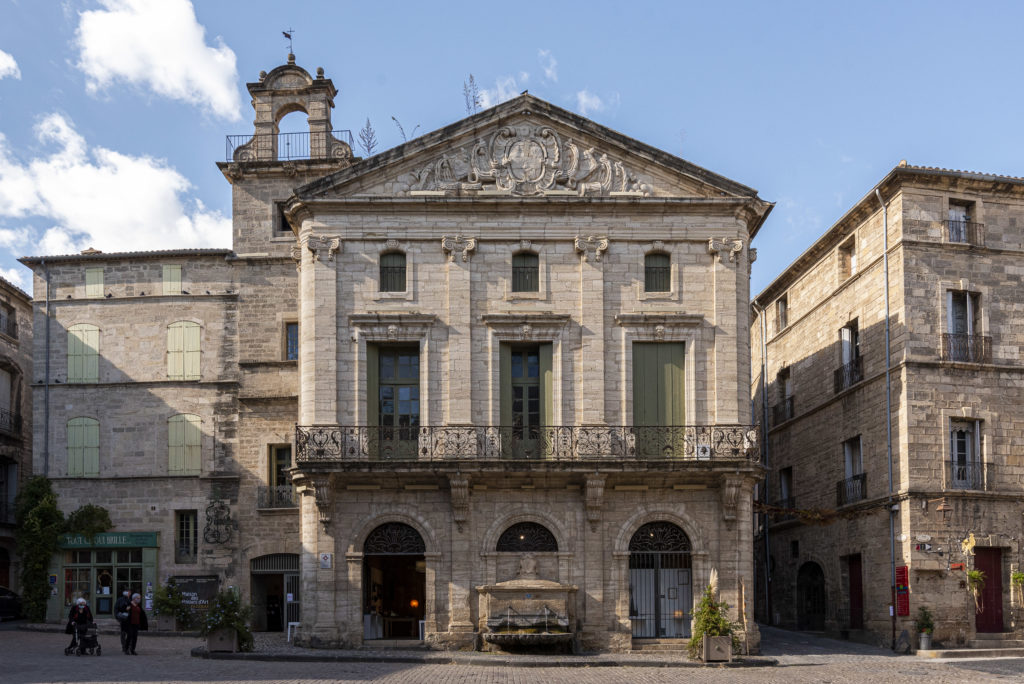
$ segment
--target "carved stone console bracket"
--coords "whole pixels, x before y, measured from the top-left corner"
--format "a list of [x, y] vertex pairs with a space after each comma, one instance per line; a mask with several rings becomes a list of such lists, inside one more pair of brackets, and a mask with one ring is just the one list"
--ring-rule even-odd
[[313, 255], [314, 261], [322, 261], [321, 256], [325, 251], [327, 255], [327, 261], [333, 261], [336, 254], [341, 251], [341, 240], [339, 237], [323, 236], [309, 236], [307, 243], [307, 247]]
[[461, 475], [449, 476], [449, 482], [451, 493], [451, 502], [453, 513], [453, 519], [457, 526], [458, 531], [462, 532], [465, 523], [468, 517], [469, 505], [469, 478]]
[[586, 480], [586, 502], [587, 518], [591, 525], [592, 531], [596, 532], [600, 521], [604, 498], [605, 476], [588, 476]]
[[409, 342], [423, 340], [427, 335], [436, 318], [433, 314], [381, 312], [378, 313], [353, 314], [349, 316], [349, 324], [353, 331], [352, 341], [357, 340], [357, 335], [369, 342], [393, 342], [398, 341]]
[[461, 252], [461, 260], [464, 262], [468, 261], [469, 254], [475, 250], [477, 245], [477, 239], [465, 237], [460, 235], [450, 236], [446, 235], [442, 237], [442, 249], [448, 256], [450, 260], [454, 261], [456, 253]]
[[721, 492], [723, 519], [727, 521], [735, 521], [737, 516], [737, 511], [739, 495], [742, 488], [743, 478], [732, 476], [725, 476], [721, 485]]
[[609, 241], [607, 237], [597, 236], [590, 235], [586, 237], [576, 236], [574, 240], [574, 246], [576, 251], [581, 254], [583, 261], [589, 261], [592, 255], [595, 262], [601, 262], [604, 252], [609, 248]]
[[331, 522], [330, 494], [331, 490], [331, 476], [327, 473], [308, 473], [304, 475], [304, 483], [313, 494], [315, 503], [317, 507], [319, 516], [319, 521], [323, 526], [326, 532]]
[[718, 256], [721, 261], [721, 252], [727, 250], [729, 255], [728, 260], [733, 263], [737, 262], [739, 256], [742, 252], [744, 245], [743, 240], [739, 239], [720, 239], [711, 237], [708, 241], [707, 249], [709, 254]]
[[542, 312], [535, 313], [490, 313], [482, 315], [482, 320], [494, 333], [496, 338], [502, 341], [533, 341], [544, 342], [558, 339], [570, 318], [569, 314]]

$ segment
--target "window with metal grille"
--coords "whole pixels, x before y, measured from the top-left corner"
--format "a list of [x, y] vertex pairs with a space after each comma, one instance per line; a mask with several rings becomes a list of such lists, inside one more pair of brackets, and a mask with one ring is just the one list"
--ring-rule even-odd
[[175, 512], [175, 562], [180, 564], [197, 562], [197, 536], [198, 518], [196, 510], [183, 510]]
[[531, 253], [514, 254], [512, 260], [512, 292], [539, 292], [539, 260], [538, 255]]
[[670, 258], [667, 254], [659, 253], [653, 253], [645, 256], [645, 292], [666, 292], [670, 291], [671, 283], [671, 275]]
[[400, 252], [390, 252], [380, 255], [380, 269], [379, 288], [381, 292], [403, 292], [407, 290], [406, 279], [406, 255]]
[[289, 322], [285, 324], [285, 360], [297, 360], [299, 356], [299, 331], [297, 322]]
[[557, 542], [553, 534], [544, 526], [533, 522], [521, 522], [511, 526], [504, 531], [497, 542], [496, 551], [501, 552], [515, 552], [519, 553], [534, 552], [558, 552]]

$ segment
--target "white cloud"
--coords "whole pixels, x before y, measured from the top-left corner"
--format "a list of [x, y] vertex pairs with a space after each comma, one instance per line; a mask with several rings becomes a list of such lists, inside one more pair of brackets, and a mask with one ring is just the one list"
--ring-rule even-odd
[[[73, 125], [59, 114], [50, 114], [36, 126], [36, 138], [55, 147], [50, 156], [43, 156], [21, 163], [12, 157], [0, 134], [0, 217], [36, 217], [53, 222], [34, 248], [44, 254], [73, 253], [90, 246], [105, 251], [129, 251], [174, 248], [221, 247], [230, 245], [231, 221], [218, 212], [207, 210], [201, 203], [187, 196], [192, 187], [188, 180], [163, 161], [147, 157], [134, 157], [101, 147], [89, 149], [84, 138], [74, 130]], [[17, 230], [10, 235], [11, 247], [16, 247]], [[0, 246], [7, 246], [0, 232]]]
[[240, 99], [237, 84], [236, 55], [218, 36], [215, 48], [206, 44], [204, 27], [197, 22], [193, 6], [188, 0], [100, 0], [103, 9], [81, 12], [77, 34], [77, 46], [81, 52], [78, 67], [86, 74], [88, 91], [94, 93], [121, 82], [148, 87], [160, 95], [198, 105], [220, 118], [240, 121]]
[[27, 269], [20, 267], [16, 268], [0, 268], [0, 276], [22, 289], [27, 291], [27, 280], [26, 276], [28, 273]]
[[581, 115], [586, 116], [591, 112], [600, 111], [605, 107], [604, 103], [599, 96], [585, 89], [576, 92], [577, 108]]
[[542, 49], [538, 49], [538, 59], [540, 62], [546, 79], [553, 82], [558, 82], [557, 65], [557, 61], [552, 54], [550, 50]]
[[523, 72], [519, 76], [519, 81], [515, 76], [509, 75], [497, 78], [494, 89], [481, 88], [480, 95], [482, 108], [488, 108], [511, 99], [519, 94], [522, 90], [520, 82], [525, 83], [529, 77], [529, 73]]
[[7, 77], [11, 77], [17, 79], [21, 79], [21, 73], [17, 63], [12, 55], [0, 49], [0, 79]]
[[4, 248], [12, 250], [17, 249], [28, 244], [31, 236], [31, 230], [25, 226], [20, 228], [0, 228], [0, 248]]

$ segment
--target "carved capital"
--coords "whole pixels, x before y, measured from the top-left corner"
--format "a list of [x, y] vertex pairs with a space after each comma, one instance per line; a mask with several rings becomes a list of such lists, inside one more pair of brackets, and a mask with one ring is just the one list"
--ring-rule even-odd
[[331, 503], [330, 499], [331, 485], [331, 476], [327, 473], [306, 473], [303, 477], [303, 483], [307, 487], [307, 491], [313, 494], [315, 503], [318, 510], [319, 517], [319, 521], [323, 526], [326, 532], [331, 522]]
[[601, 518], [601, 513], [603, 506], [604, 496], [605, 476], [588, 476], [586, 480], [586, 500], [587, 518], [591, 525], [591, 529], [596, 532]]
[[442, 236], [442, 250], [448, 255], [449, 259], [453, 261], [456, 253], [461, 253], [461, 260], [464, 262], [468, 261], [469, 255], [471, 252], [475, 251], [477, 244], [476, 238], [470, 238], [459, 235], [451, 236]]
[[745, 243], [740, 239], [720, 239], [711, 237], [708, 241], [707, 251], [710, 255], [717, 256], [720, 261], [723, 251], [728, 251], [728, 258], [729, 262], [735, 263], [742, 252]]
[[593, 257], [594, 262], [601, 262], [604, 252], [609, 248], [609, 241], [607, 237], [597, 236], [590, 235], [586, 237], [576, 236], [574, 240], [574, 246], [576, 251], [582, 255], [584, 261], [588, 261]]
[[723, 479], [721, 486], [721, 499], [723, 515], [723, 519], [727, 521], [732, 521], [736, 520], [739, 497], [743, 482], [741, 477], [728, 476]]
[[322, 257], [325, 253], [328, 262], [333, 262], [336, 254], [340, 252], [342, 248], [342, 244], [339, 237], [323, 236], [309, 236], [307, 243], [307, 247], [313, 255], [314, 261], [322, 261]]
[[459, 475], [449, 477], [449, 482], [451, 494], [451, 502], [453, 514], [453, 519], [457, 526], [459, 532], [462, 532], [465, 523], [468, 517], [469, 505], [469, 481], [468, 477]]

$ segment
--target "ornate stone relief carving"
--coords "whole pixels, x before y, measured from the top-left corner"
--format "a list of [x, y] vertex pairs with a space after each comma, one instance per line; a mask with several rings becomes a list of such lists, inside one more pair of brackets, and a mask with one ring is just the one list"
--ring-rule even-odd
[[577, 252], [581, 254], [584, 261], [589, 261], [592, 255], [595, 262], [601, 262], [604, 252], [609, 248], [609, 241], [607, 237], [597, 236], [592, 235], [585, 237], [576, 236], [574, 240], [574, 246]]
[[519, 124], [512, 126], [503, 126], [488, 136], [428, 163], [399, 180], [400, 189], [411, 191], [495, 191], [520, 196], [531, 196], [554, 192], [588, 196], [621, 193], [651, 196], [654, 189], [620, 161], [593, 147], [583, 147], [570, 138], [564, 139], [551, 127]]
[[489, 313], [482, 316], [483, 321], [493, 332], [496, 338], [502, 341], [535, 341], [540, 342], [557, 340], [570, 318], [569, 314], [541, 313], [523, 313], [519, 314], [503, 313]]
[[709, 238], [707, 250], [709, 254], [718, 256], [719, 260], [721, 259], [721, 252], [727, 250], [729, 254], [728, 258], [730, 262], [737, 262], [739, 255], [743, 250], [744, 244], [741, 239], [725, 239]]
[[520, 241], [520, 250], [527, 251], [532, 250], [532, 241], [524, 239]]
[[321, 255], [326, 252], [328, 262], [333, 261], [335, 254], [341, 251], [341, 239], [338, 237], [324, 236], [309, 236], [307, 243], [307, 247], [313, 255], [314, 261], [322, 261]]
[[748, 260], [751, 265], [756, 261], [757, 257], [757, 248], [748, 248]]
[[586, 505], [588, 522], [590, 522], [592, 531], [596, 532], [601, 518], [601, 511], [603, 506], [604, 496], [605, 476], [587, 476], [586, 483]]
[[423, 340], [427, 335], [436, 318], [433, 314], [397, 313], [376, 313], [354, 314], [349, 316], [349, 324], [353, 331], [352, 340], [356, 341], [359, 336], [370, 342], [407, 341], [411, 342]]
[[442, 236], [442, 249], [448, 256], [450, 260], [454, 260], [455, 254], [461, 252], [461, 260], [464, 262], [468, 261], [469, 255], [471, 252], [475, 251], [477, 244], [476, 238], [470, 238], [459, 235], [451, 236]]
[[393, 250], [398, 248], [400, 244], [398, 240], [392, 239], [388, 239], [385, 243], [385, 250]]
[[291, 248], [290, 253], [291, 258], [298, 264], [302, 263], [301, 262], [301, 254], [302, 256], [301, 248], [298, 244], [294, 244]]
[[451, 492], [451, 503], [453, 511], [453, 518], [459, 531], [461, 532], [468, 517], [469, 503], [469, 479], [464, 476], [450, 476], [449, 481]]
[[736, 520], [739, 494], [742, 487], [742, 479], [737, 477], [725, 477], [721, 486], [721, 494], [723, 515], [723, 519], [727, 521], [732, 521]]

